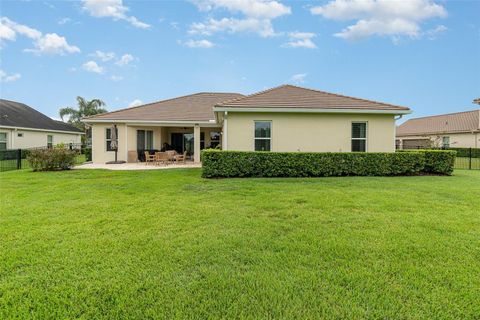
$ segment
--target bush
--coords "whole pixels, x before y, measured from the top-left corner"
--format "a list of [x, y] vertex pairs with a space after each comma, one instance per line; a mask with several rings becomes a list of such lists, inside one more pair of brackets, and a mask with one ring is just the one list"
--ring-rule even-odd
[[39, 171], [64, 170], [69, 169], [74, 166], [75, 163], [76, 151], [67, 149], [60, 146], [55, 148], [43, 149], [30, 150], [27, 156], [27, 160], [31, 168], [35, 171]]
[[449, 175], [453, 172], [455, 161], [456, 155], [456, 151], [448, 150], [423, 150], [419, 152], [425, 153], [425, 167], [423, 172], [427, 173], [444, 174]]
[[[218, 177], [315, 177], [338, 176], [377, 176], [412, 175], [427, 172], [449, 174], [453, 169], [450, 154], [446, 157], [435, 154], [427, 156], [427, 152], [423, 151], [391, 153], [321, 153], [249, 152], [204, 150], [202, 154], [203, 162], [203, 177], [209, 178]], [[427, 158], [429, 162], [428, 171], [425, 171]], [[437, 164], [436, 161], [445, 161], [445, 164]], [[441, 153], [450, 151], [435, 151]]]

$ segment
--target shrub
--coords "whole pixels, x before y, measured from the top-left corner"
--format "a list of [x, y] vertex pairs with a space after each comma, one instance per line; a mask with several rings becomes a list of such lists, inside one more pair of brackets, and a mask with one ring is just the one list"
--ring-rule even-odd
[[[351, 175], [364, 176], [412, 175], [421, 173], [425, 169], [426, 152], [377, 153], [325, 153], [249, 152], [204, 150], [202, 154], [203, 162], [203, 177], [211, 178], [216, 177], [311, 177], [344, 176]], [[437, 169], [448, 172], [444, 167], [434, 165]], [[434, 161], [438, 158], [432, 157], [428, 160]], [[433, 161], [431, 166], [433, 170]]]
[[31, 168], [35, 171], [48, 171], [61, 169], [62, 170], [70, 169], [75, 163], [76, 151], [67, 149], [60, 146], [55, 148], [43, 149], [30, 150], [27, 156], [27, 160]]
[[455, 161], [456, 155], [456, 151], [446, 150], [421, 150], [425, 155], [425, 167], [423, 172], [429, 173], [444, 174], [449, 175], [453, 172]]

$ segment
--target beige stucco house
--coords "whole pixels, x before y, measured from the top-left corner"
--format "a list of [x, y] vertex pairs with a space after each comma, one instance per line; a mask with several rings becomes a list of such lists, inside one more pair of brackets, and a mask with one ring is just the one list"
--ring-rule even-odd
[[480, 109], [469, 111], [410, 119], [397, 128], [397, 144], [398, 148], [409, 149], [409, 148], [436, 147], [475, 148], [480, 148]]
[[83, 119], [92, 129], [92, 159], [95, 164], [114, 160], [114, 152], [110, 149], [111, 133], [115, 124], [118, 132], [118, 160], [133, 162], [145, 150], [159, 150], [166, 143], [179, 152], [187, 151], [196, 162], [200, 162], [200, 152], [202, 148], [216, 147], [225, 150], [250, 151], [319, 152], [395, 152], [395, 122], [397, 117], [411, 112], [409, 108], [288, 85], [278, 87], [246, 96], [235, 93], [199, 93], [106, 113]]
[[52, 119], [32, 108], [24, 104], [4, 99], [0, 99], [0, 150], [13, 149], [21, 149], [53, 146], [59, 144], [81, 144], [82, 131], [66, 123]]

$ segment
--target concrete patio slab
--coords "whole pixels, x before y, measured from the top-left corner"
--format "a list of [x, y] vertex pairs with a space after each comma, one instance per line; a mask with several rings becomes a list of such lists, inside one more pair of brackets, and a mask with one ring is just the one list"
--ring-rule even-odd
[[74, 167], [74, 169], [96, 169], [119, 170], [157, 170], [168, 169], [191, 168], [201, 168], [201, 163], [186, 162], [188, 163], [182, 164], [156, 165], [151, 164], [147, 165], [144, 163], [135, 163], [113, 164], [101, 164], [87, 163], [80, 165]]

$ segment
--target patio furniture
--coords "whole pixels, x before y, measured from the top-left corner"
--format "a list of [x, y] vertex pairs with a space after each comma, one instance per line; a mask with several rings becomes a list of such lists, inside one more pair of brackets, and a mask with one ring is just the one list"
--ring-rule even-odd
[[162, 163], [166, 165], [168, 165], [169, 159], [169, 155], [165, 152], [156, 152], [155, 155], [155, 163], [158, 165]]
[[183, 164], [185, 164], [186, 158], [187, 151], [186, 153], [186, 150], [183, 154], [179, 154], [175, 155], [174, 160], [175, 158], [176, 163], [183, 162]]
[[164, 152], [168, 155], [168, 160], [173, 163], [175, 159], [175, 157], [177, 153], [175, 150], [169, 150]]
[[138, 158], [137, 151], [133, 150], [129, 150], [128, 152], [127, 161], [129, 163], [134, 163], [138, 161]]
[[144, 152], [145, 156], [145, 164], [148, 165], [150, 163], [155, 163], [155, 159], [156, 159], [155, 155], [149, 155], [151, 154], [147, 151]]

